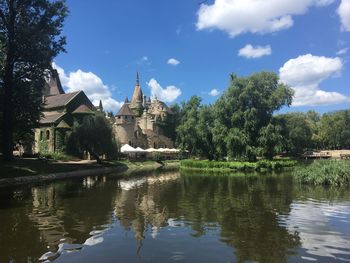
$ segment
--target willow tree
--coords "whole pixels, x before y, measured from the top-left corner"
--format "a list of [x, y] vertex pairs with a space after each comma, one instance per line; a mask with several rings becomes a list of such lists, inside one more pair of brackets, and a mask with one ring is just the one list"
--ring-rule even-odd
[[40, 117], [42, 88], [45, 82], [45, 76], [50, 68], [53, 58], [59, 53], [64, 50], [65, 38], [61, 36], [64, 19], [67, 14], [67, 9], [64, 0], [0, 0], [0, 90], [2, 129], [2, 149], [4, 160], [11, 160], [14, 140], [14, 133], [21, 134], [28, 132], [36, 125]]
[[213, 126], [213, 142], [216, 147], [216, 151], [220, 157], [228, 156], [236, 159], [251, 160], [255, 160], [257, 156], [262, 155], [271, 156], [274, 151], [272, 141], [267, 137], [271, 132], [278, 138], [278, 127], [273, 127], [272, 121], [273, 113], [285, 106], [289, 106], [292, 101], [293, 91], [288, 87], [280, 83], [277, 75], [272, 72], [260, 72], [247, 77], [239, 78], [233, 74], [231, 75], [230, 86], [216, 102], [213, 106], [214, 125]]

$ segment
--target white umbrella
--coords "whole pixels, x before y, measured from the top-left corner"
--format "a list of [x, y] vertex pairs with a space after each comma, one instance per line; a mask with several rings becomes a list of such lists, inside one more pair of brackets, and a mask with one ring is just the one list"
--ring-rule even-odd
[[139, 147], [138, 146], [135, 150], [138, 152], [147, 152], [145, 150]]
[[144, 151], [149, 152], [155, 152], [157, 150], [153, 148], [149, 148]]
[[133, 153], [137, 152], [136, 149], [131, 146], [127, 144], [123, 145], [121, 148], [121, 152], [124, 153]]

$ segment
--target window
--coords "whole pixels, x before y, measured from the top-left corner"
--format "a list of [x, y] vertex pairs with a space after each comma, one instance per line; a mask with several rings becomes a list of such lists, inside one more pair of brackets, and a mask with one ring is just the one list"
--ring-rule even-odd
[[46, 140], [49, 140], [50, 138], [50, 132], [48, 129], [46, 132]]
[[39, 140], [42, 141], [43, 139], [43, 131], [40, 131], [40, 135]]
[[125, 119], [127, 119], [127, 116], [125, 116]]
[[131, 141], [129, 141], [129, 145], [131, 146]]
[[122, 117], [118, 116], [118, 120], [119, 119]]

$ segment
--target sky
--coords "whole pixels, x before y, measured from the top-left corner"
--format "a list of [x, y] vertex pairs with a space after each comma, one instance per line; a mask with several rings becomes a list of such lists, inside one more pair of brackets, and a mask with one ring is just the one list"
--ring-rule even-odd
[[65, 22], [63, 33], [67, 38], [66, 53], [62, 53], [55, 58], [54, 66], [59, 72], [61, 81], [67, 92], [83, 89], [96, 106], [102, 99], [105, 110], [117, 112], [126, 97], [131, 97], [135, 85], [136, 71], [140, 76], [140, 84], [145, 95], [155, 97], [169, 104], [184, 102], [194, 95], [200, 96], [205, 104], [212, 104], [227, 89], [231, 72], [241, 77], [262, 71], [272, 71], [279, 75], [280, 81], [294, 89], [295, 93], [292, 106], [282, 111], [300, 111], [315, 110], [321, 113], [350, 108], [350, 0], [163, 0], [83, 0], [66, 0], [70, 12]]

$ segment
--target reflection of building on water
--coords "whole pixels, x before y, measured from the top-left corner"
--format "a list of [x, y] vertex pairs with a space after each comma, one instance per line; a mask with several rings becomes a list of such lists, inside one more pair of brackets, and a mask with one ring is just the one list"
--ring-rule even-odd
[[64, 215], [64, 210], [58, 209], [56, 202], [55, 193], [55, 189], [52, 185], [45, 187], [32, 187], [32, 193], [33, 203], [32, 210], [28, 216], [31, 221], [35, 222], [38, 229], [40, 231], [41, 239], [45, 240], [49, 247], [53, 247], [57, 245], [61, 239], [63, 239], [66, 232], [62, 219]]
[[[49, 249], [54, 249], [61, 243], [71, 243], [80, 239], [75, 236], [75, 238], [66, 236], [67, 234], [72, 232], [72, 229], [76, 234], [81, 233], [83, 234], [91, 230], [88, 221], [95, 218], [96, 220], [100, 215], [89, 214], [91, 212], [84, 209], [83, 213], [79, 212], [79, 216], [73, 216], [71, 213], [70, 217], [66, 217], [70, 212], [70, 206], [75, 206], [74, 202], [65, 202], [64, 198], [59, 198], [58, 194], [62, 191], [65, 191], [66, 185], [52, 184], [39, 187], [33, 187], [31, 191], [32, 193], [32, 206], [31, 210], [28, 214], [29, 219], [33, 222], [39, 231], [42, 240], [44, 240]], [[103, 186], [106, 182], [106, 177], [85, 177], [82, 182], [82, 187], [86, 189], [98, 188], [99, 186]], [[93, 205], [89, 200], [85, 200], [89, 205]], [[84, 216], [84, 212], [89, 215], [85, 218]], [[81, 185], [76, 185], [77, 187], [81, 187]], [[73, 207], [72, 211], [75, 211]]]
[[160, 175], [161, 176], [152, 176], [140, 178], [134, 178], [127, 180], [119, 180], [119, 186], [120, 188], [117, 194], [115, 209], [115, 213], [123, 226], [127, 229], [131, 229], [135, 234], [135, 239], [141, 242], [144, 238], [144, 234], [150, 227], [153, 239], [158, 235], [159, 229], [167, 225], [167, 223], [169, 216], [167, 207], [160, 205], [161, 192], [164, 188], [159, 188], [159, 184], [166, 182], [177, 180], [180, 176], [178, 172], [173, 172]]
[[159, 183], [164, 183], [170, 181], [176, 180], [180, 177], [179, 173], [169, 173], [157, 176], [151, 176], [140, 178], [123, 179], [119, 181], [118, 185], [119, 183], [120, 188], [127, 191], [133, 189], [137, 188], [146, 183], [150, 185], [152, 184]]

